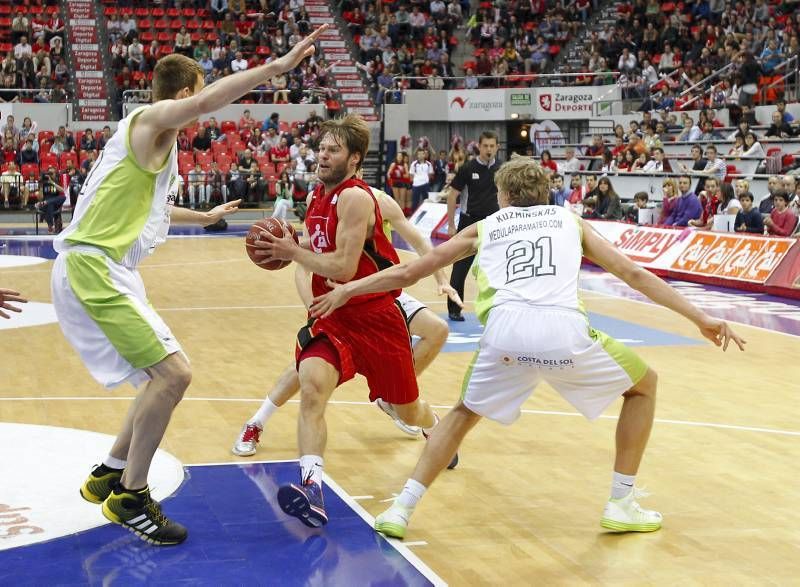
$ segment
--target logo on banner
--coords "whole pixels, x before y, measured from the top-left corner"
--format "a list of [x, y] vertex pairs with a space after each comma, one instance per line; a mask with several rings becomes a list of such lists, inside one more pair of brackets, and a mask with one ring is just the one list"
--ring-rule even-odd
[[632, 228], [624, 231], [614, 243], [624, 254], [633, 260], [645, 264], [653, 263], [680, 238], [680, 233], [673, 230], [666, 230], [642, 228]]
[[531, 95], [528, 93], [520, 93], [518, 94], [510, 94], [510, 101], [512, 106], [531, 106]]
[[539, 103], [543, 110], [550, 112], [552, 109], [552, 94], [539, 94]]
[[466, 105], [469, 100], [468, 98], [466, 99], [457, 96], [451, 101], [450, 105], [451, 109], [455, 103], [463, 109]]
[[447, 95], [448, 113], [450, 120], [505, 120], [505, 90], [495, 90], [485, 89], [483, 90], [449, 91]]

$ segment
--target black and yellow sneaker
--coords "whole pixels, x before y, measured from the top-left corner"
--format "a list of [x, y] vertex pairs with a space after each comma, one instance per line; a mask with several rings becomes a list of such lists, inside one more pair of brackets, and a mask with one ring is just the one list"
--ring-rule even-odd
[[144, 541], [159, 546], [176, 545], [182, 543], [188, 535], [187, 529], [181, 525], [170, 520], [164, 515], [159, 504], [151, 498], [149, 488], [133, 491], [126, 489], [120, 484], [115, 487], [102, 506], [102, 513], [109, 520], [126, 528]]
[[100, 504], [109, 496], [114, 488], [120, 481], [124, 469], [116, 469], [100, 464], [94, 468], [80, 489], [80, 493], [83, 498], [91, 503]]

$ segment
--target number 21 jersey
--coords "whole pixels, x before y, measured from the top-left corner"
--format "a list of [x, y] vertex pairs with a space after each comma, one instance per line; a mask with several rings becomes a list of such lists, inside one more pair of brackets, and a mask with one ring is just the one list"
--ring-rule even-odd
[[582, 240], [580, 219], [564, 207], [549, 206], [506, 207], [478, 222], [478, 247], [472, 270], [477, 280], [478, 290], [476, 313], [480, 321], [485, 324], [491, 308], [511, 302], [534, 306], [563, 308], [585, 312], [578, 296], [578, 280], [582, 257]]

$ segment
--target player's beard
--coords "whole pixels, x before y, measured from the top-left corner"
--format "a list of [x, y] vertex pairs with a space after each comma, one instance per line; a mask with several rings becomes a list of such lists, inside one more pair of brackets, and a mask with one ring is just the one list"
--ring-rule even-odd
[[321, 177], [318, 170], [318, 175], [325, 186], [327, 191], [328, 190], [335, 187], [344, 181], [350, 174], [347, 162], [345, 162], [340, 165], [328, 167], [325, 171], [324, 177]]

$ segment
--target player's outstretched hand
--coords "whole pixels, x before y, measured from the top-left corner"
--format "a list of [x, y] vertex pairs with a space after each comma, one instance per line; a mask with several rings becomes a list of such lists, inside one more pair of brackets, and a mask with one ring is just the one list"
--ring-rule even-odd
[[320, 35], [329, 28], [329, 24], [323, 24], [304, 38], [291, 49], [287, 54], [273, 62], [280, 67], [283, 72], [289, 71], [297, 66], [305, 59], [314, 55], [316, 49], [314, 44]]
[[13, 290], [0, 288], [0, 317], [7, 319], [11, 316], [4, 311], [21, 312], [21, 308], [9, 304], [8, 302], [12, 302], [27, 303], [27, 299], [21, 297], [19, 293]]
[[737, 345], [741, 351], [744, 351], [745, 340], [738, 336], [725, 321], [708, 316], [705, 316], [697, 326], [703, 335], [717, 346], [721, 346], [723, 351], [726, 351], [731, 341]]
[[274, 261], [293, 261], [295, 253], [301, 248], [290, 231], [284, 231], [283, 237], [277, 237], [266, 230], [262, 230], [258, 239], [251, 244], [254, 249], [255, 247], [254, 256], [263, 258], [258, 264], [265, 264]]
[[238, 207], [241, 202], [241, 198], [233, 201], [217, 206], [206, 213], [207, 222], [204, 222], [204, 226], [214, 224], [224, 217], [235, 212], [239, 209]]
[[310, 309], [311, 316], [315, 318], [323, 318], [329, 316], [333, 311], [342, 306], [352, 297], [343, 285], [329, 279], [326, 284], [333, 289], [329, 292], [315, 298], [312, 302]]
[[455, 289], [448, 284], [438, 284], [438, 295], [447, 295], [449, 299], [455, 303], [462, 308], [465, 306], [463, 301]]

